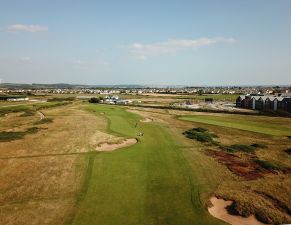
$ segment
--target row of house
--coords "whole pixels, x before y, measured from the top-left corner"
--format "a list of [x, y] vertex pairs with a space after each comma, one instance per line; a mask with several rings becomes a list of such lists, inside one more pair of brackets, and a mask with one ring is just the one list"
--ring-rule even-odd
[[27, 101], [30, 99], [26, 96], [18, 95], [0, 95], [0, 101], [9, 101], [13, 102], [20, 101]]
[[240, 95], [236, 100], [236, 106], [242, 108], [254, 109], [258, 110], [269, 111], [277, 111], [279, 110], [284, 111], [291, 112], [291, 97], [284, 97], [268, 96], [248, 95]]

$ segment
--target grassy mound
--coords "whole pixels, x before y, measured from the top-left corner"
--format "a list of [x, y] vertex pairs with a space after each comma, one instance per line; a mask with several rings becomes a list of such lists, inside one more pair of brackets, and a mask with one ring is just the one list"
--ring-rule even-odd
[[271, 171], [275, 170], [279, 170], [279, 167], [276, 165], [270, 162], [263, 160], [257, 159], [252, 160], [257, 164], [261, 166], [263, 168], [269, 170], [273, 170]]
[[233, 144], [235, 145], [225, 146], [221, 146], [222, 149], [228, 152], [234, 153], [235, 152], [240, 152], [238, 151], [242, 152], [251, 153], [255, 151], [256, 147], [255, 147], [251, 145], [249, 146], [250, 145], [238, 144]]
[[38, 132], [39, 128], [35, 127], [30, 127], [32, 128], [28, 128], [26, 131], [14, 132], [6, 132], [4, 131], [0, 132], [0, 142], [4, 142], [11, 141], [23, 138], [25, 135], [30, 134], [34, 134]]
[[291, 148], [289, 148], [285, 150], [286, 153], [290, 155], [291, 155]]
[[209, 133], [207, 129], [199, 127], [197, 128], [193, 128], [184, 132], [183, 135], [184, 135], [188, 138], [196, 140], [200, 142], [213, 142], [213, 138], [215, 138], [218, 136], [212, 133]]
[[253, 143], [255, 144], [251, 144], [252, 147], [259, 148], [267, 148], [267, 145], [258, 143]]
[[17, 113], [22, 112], [21, 116], [30, 116], [35, 114], [35, 111], [32, 109], [27, 107], [19, 106], [15, 106], [17, 107], [13, 107], [1, 108], [0, 111], [0, 117], [2, 117], [6, 115], [6, 114], [13, 113]]
[[21, 116], [33, 116], [38, 110], [51, 108], [68, 105], [69, 104], [71, 104], [71, 102], [67, 101], [65, 102], [49, 102], [33, 104], [34, 105], [30, 104], [17, 106], [5, 107], [0, 108], [0, 117], [2, 117], [10, 113], [22, 113]]
[[38, 125], [43, 124], [52, 123], [53, 121], [53, 119], [51, 118], [45, 118], [43, 119], [38, 121], [34, 123], [34, 125]]

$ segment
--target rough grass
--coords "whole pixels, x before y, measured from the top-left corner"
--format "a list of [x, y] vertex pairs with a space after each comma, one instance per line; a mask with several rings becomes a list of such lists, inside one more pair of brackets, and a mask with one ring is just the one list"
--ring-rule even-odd
[[47, 109], [56, 107], [60, 106], [64, 106], [70, 104], [70, 102], [44, 102], [46, 103], [31, 104], [15, 106], [4, 107], [0, 107], [0, 117], [2, 117], [10, 113], [22, 113], [21, 117], [22, 116], [33, 116], [36, 112], [37, 111], [43, 109]]
[[267, 145], [259, 143], [254, 143], [250, 145], [253, 147], [258, 148], [268, 148]]
[[46, 117], [40, 120], [35, 122], [34, 124], [37, 125], [51, 123], [53, 122], [53, 119], [51, 118]]
[[1, 107], [0, 110], [0, 117], [2, 117], [6, 115], [7, 114], [12, 113], [16, 113], [21, 112], [22, 114], [22, 116], [32, 116], [35, 112], [32, 108], [31, 106], [12, 106], [8, 107]]
[[218, 126], [234, 128], [249, 131], [278, 136], [286, 136], [291, 134], [291, 127], [286, 124], [291, 124], [291, 119], [289, 118], [266, 117], [260, 116], [252, 116], [230, 115], [222, 115], [218, 116], [208, 115], [189, 115], [185, 116], [180, 116], [179, 119], [184, 120], [201, 123], [214, 125]]
[[241, 152], [251, 153], [255, 151], [256, 147], [255, 147], [251, 145], [249, 146], [250, 145], [238, 144], [233, 144], [235, 145], [225, 146], [220, 146], [220, 148], [228, 152], [231, 152], [232, 153], [240, 151]]
[[276, 165], [270, 162], [263, 160], [258, 159], [254, 159], [253, 161], [262, 167], [268, 170], [279, 170], [279, 166]]
[[[57, 107], [44, 110], [44, 113], [54, 120], [54, 123], [46, 124], [46, 130], [37, 133], [33, 135], [28, 135], [18, 141], [6, 142], [0, 142], [0, 218], [0, 224], [11, 224], [15, 225], [28, 224], [34, 225], [45, 224], [66, 224], [66, 219], [74, 212], [75, 208], [76, 199], [81, 189], [83, 178], [87, 168], [88, 158], [86, 152], [92, 151], [99, 141], [104, 141], [107, 136], [100, 132], [97, 133], [96, 129], [106, 125], [105, 121], [99, 119], [89, 113], [69, 105], [65, 107]], [[5, 120], [5, 129], [9, 129], [9, 122], [12, 127], [16, 121], [25, 121], [25, 123], [19, 123], [17, 129], [24, 131], [32, 125], [38, 116], [24, 118], [20, 118], [19, 114], [10, 114], [0, 120]], [[27, 132], [35, 132], [32, 129]], [[78, 152], [84, 152], [79, 155]]]
[[34, 134], [38, 132], [39, 128], [35, 127], [31, 127], [24, 131], [12, 132], [14, 131], [9, 132], [3, 131], [0, 132], [0, 142], [4, 142], [11, 141], [23, 138], [25, 135], [30, 134]]

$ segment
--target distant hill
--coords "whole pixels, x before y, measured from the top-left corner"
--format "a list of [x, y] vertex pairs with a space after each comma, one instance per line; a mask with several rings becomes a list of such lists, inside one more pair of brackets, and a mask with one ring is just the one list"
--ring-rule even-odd
[[146, 88], [146, 86], [142, 85], [127, 84], [121, 85], [90, 85], [70, 84], [65, 83], [47, 84], [41, 84], [35, 83], [29, 84], [9, 83], [2, 83], [1, 85], [0, 83], [0, 88], [4, 88], [27, 89], [68, 89], [87, 88]]

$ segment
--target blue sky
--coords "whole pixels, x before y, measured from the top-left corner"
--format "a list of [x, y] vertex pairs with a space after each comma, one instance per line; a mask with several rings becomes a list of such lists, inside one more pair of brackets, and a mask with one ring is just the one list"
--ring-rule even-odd
[[119, 1], [77, 0], [73, 1], [61, 0], [0, 0], [0, 78], [5, 82], [30, 83], [57, 83], [61, 82], [85, 84], [153, 84], [176, 85], [276, 85], [291, 85], [291, 1], [287, 0], [209, 0], [193, 1], [188, 0], [156, 1], [152, 0], [142, 1]]

